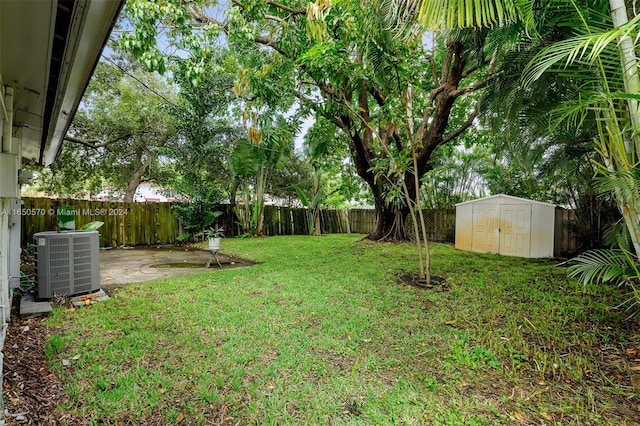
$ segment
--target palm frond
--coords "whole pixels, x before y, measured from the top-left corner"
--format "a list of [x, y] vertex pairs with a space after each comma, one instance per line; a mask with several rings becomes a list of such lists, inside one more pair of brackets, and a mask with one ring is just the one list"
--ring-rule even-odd
[[406, 35], [412, 33], [415, 29], [416, 23], [418, 23], [418, 16], [421, 5], [421, 0], [382, 0], [380, 3], [380, 11], [383, 12], [379, 16], [384, 20], [386, 29], [393, 29], [396, 34], [401, 34]]
[[614, 190], [618, 190], [623, 196], [625, 200], [635, 200], [636, 202], [640, 202], [640, 170], [635, 168], [628, 170], [601, 170], [600, 175], [596, 180], [598, 190], [602, 193], [614, 192]]
[[585, 22], [584, 26], [589, 25], [582, 34], [569, 39], [557, 42], [541, 51], [525, 70], [523, 78], [524, 84], [529, 85], [547, 71], [556, 65], [560, 65], [565, 68], [572, 64], [592, 65], [597, 61], [601, 61], [613, 69], [620, 68], [619, 55], [617, 48], [618, 40], [623, 37], [637, 34], [640, 21], [640, 15], [622, 26], [606, 30], [596, 31], [593, 27], [593, 22]]
[[623, 220], [619, 220], [619, 221], [608, 227], [605, 231], [603, 235], [603, 241], [607, 244], [612, 248], [619, 248], [628, 252], [631, 251], [631, 241], [629, 232], [627, 227]]
[[571, 265], [568, 269], [568, 276], [576, 278], [584, 284], [599, 282], [604, 283], [622, 284], [632, 279], [637, 279], [635, 268], [632, 263], [634, 258], [630, 257], [629, 253], [619, 249], [595, 249], [583, 253], [570, 260]]
[[[445, 28], [467, 28], [471, 27], [482, 28], [492, 27], [496, 25], [502, 26], [508, 23], [518, 21], [518, 15], [515, 1], [511, 0], [423, 0], [420, 8], [420, 12], [418, 18], [426, 27], [435, 30], [439, 30]], [[530, 3], [522, 1], [523, 5]]]

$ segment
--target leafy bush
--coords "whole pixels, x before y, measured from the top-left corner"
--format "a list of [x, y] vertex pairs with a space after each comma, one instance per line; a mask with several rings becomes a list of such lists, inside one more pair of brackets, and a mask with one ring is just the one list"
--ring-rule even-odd
[[216, 209], [218, 203], [218, 199], [207, 195], [200, 197], [194, 197], [190, 202], [174, 203], [173, 207], [179, 220], [182, 224], [186, 232], [192, 235], [214, 225], [217, 218], [220, 214]]

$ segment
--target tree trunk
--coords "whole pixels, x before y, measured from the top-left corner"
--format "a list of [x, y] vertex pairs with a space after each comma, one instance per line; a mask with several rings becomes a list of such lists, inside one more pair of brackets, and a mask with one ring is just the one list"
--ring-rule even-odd
[[[229, 202], [230, 206], [228, 211], [230, 211], [233, 217], [230, 223], [235, 224], [242, 223], [242, 220], [239, 215], [237, 209], [237, 192], [240, 186], [240, 180], [236, 178], [233, 182], [231, 187], [228, 191], [229, 197]], [[227, 237], [237, 235], [237, 226], [233, 225], [230, 229], [225, 231], [227, 233]], [[226, 221], [229, 223], [229, 220]]]
[[136, 191], [141, 182], [144, 175], [147, 171], [155, 158], [155, 155], [151, 152], [147, 152], [148, 156], [144, 162], [143, 157], [144, 152], [141, 150], [137, 150], [134, 169], [130, 176], [128, 181], [124, 198], [124, 202], [133, 202]]
[[[618, 170], [631, 169], [635, 168], [637, 151], [640, 147], [640, 137], [637, 133], [640, 129], [640, 113], [637, 99], [627, 99], [627, 103], [632, 129], [630, 138], [625, 145], [626, 153], [618, 153], [619, 157], [625, 155], [625, 161], [619, 161], [623, 164], [616, 164], [616, 153], [611, 153], [611, 164], [607, 164], [609, 169]], [[638, 71], [638, 59], [635, 54], [633, 40], [629, 35], [619, 39], [618, 47], [620, 54], [623, 79], [626, 91], [631, 94], [637, 94], [640, 89], [640, 79]], [[618, 187], [614, 192], [618, 201], [619, 206], [630, 234], [636, 254], [640, 255], [640, 202], [634, 197], [629, 197]], [[615, 28], [628, 23], [627, 9], [624, 0], [610, 0], [611, 15]]]
[[375, 207], [376, 215], [376, 225], [374, 231], [365, 238], [374, 241], [409, 241], [404, 224], [410, 211], [406, 208], [399, 209], [394, 206], [390, 206], [381, 199], [376, 201]]
[[126, 190], [124, 198], [124, 202], [130, 203], [134, 201], [135, 194], [138, 187], [142, 181], [142, 177], [145, 171], [141, 169], [136, 169], [131, 175], [127, 184]]
[[321, 223], [320, 212], [317, 208], [314, 217], [314, 230], [313, 234], [314, 236], [318, 236], [322, 235], [321, 228]]

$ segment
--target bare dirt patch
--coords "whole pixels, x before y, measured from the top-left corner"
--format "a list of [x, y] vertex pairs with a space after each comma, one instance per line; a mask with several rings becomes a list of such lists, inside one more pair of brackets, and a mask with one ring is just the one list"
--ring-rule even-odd
[[425, 279], [421, 279], [417, 274], [413, 273], [404, 272], [396, 275], [396, 281], [401, 284], [411, 286], [418, 288], [427, 290], [440, 291], [446, 291], [450, 290], [450, 286], [443, 277], [437, 276], [432, 276], [431, 281], [428, 285]]
[[3, 396], [5, 407], [9, 413], [6, 425], [56, 425], [65, 424], [70, 426], [87, 425], [88, 421], [75, 414], [61, 414], [57, 410], [66, 400], [62, 382], [49, 368], [45, 354], [45, 346], [50, 330], [42, 324], [47, 318], [40, 318], [21, 320], [16, 309], [14, 307], [13, 318], [8, 327], [4, 351], [4, 383]]

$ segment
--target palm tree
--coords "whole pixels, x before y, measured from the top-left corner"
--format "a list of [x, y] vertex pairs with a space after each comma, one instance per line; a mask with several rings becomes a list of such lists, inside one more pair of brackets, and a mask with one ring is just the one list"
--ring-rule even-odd
[[245, 234], [262, 236], [264, 219], [264, 198], [271, 173], [275, 170], [282, 170], [290, 159], [293, 149], [293, 137], [298, 131], [298, 125], [293, 119], [290, 123], [280, 115], [271, 121], [265, 118], [261, 124], [262, 131], [258, 131], [256, 127], [249, 127], [249, 139], [242, 139], [235, 148], [230, 157], [230, 166], [235, 177], [240, 180], [244, 195], [243, 203], [235, 208]]
[[[595, 116], [598, 129], [596, 147], [602, 161], [598, 168], [601, 176], [601, 190], [613, 192], [627, 227], [636, 253], [640, 253], [640, 188], [636, 169], [640, 147], [640, 119], [638, 108], [640, 81], [637, 70], [638, 60], [635, 56], [631, 35], [637, 35], [640, 22], [638, 18], [628, 22], [625, 9], [621, 10], [616, 0], [611, 0], [610, 16], [600, 15], [592, 9], [581, 9], [576, 6], [571, 21], [576, 34], [572, 37], [558, 42], [542, 50], [531, 62], [525, 71], [524, 82], [534, 81], [546, 72], [562, 72], [580, 78], [583, 84], [579, 100], [571, 99], [557, 110], [557, 123], [568, 121], [578, 124], [589, 112]], [[559, 64], [564, 64], [564, 68], [558, 70]]]
[[556, 0], [544, 0], [535, 10], [533, 1], [521, 2], [510, 0], [425, 0], [419, 1], [408, 0], [396, 2], [396, 7], [419, 10], [419, 19], [428, 27], [435, 29], [446, 27], [491, 27], [519, 21], [532, 37], [536, 26], [534, 22], [553, 25], [564, 24], [575, 31], [572, 35], [541, 50], [530, 63], [523, 79], [529, 85], [549, 71], [563, 72], [585, 80], [579, 99], [568, 100], [558, 111], [558, 123], [568, 120], [576, 122], [583, 119], [587, 113], [594, 113], [597, 119], [598, 129], [597, 148], [602, 160], [599, 170], [602, 177], [602, 189], [613, 191], [625, 221], [636, 253], [640, 253], [640, 187], [636, 169], [640, 147], [640, 112], [638, 106], [640, 95], [639, 61], [635, 54], [634, 37], [640, 30], [640, 17], [629, 20], [624, 0], [592, 1], [580, 4]]
[[[627, 228], [631, 244], [625, 244], [623, 239], [618, 239], [619, 250], [591, 251], [576, 258], [569, 272], [583, 281], [626, 282], [633, 291], [633, 306], [640, 304], [638, 255], [640, 251], [640, 176], [638, 172], [640, 145], [640, 79], [638, 73], [640, 62], [635, 54], [640, 28], [640, 17], [629, 20], [624, 0], [591, 0], [579, 4], [574, 1], [546, 0], [538, 2], [535, 10], [532, 1], [520, 2], [512, 0], [420, 0], [420, 20], [430, 28], [453, 27], [489, 27], [519, 21], [530, 36], [536, 37], [535, 28], [556, 29], [558, 40], [538, 52], [526, 68], [523, 78], [525, 85], [530, 85], [551, 72], [573, 77], [581, 84], [576, 97], [569, 98], [556, 109], [551, 128], [555, 129], [569, 122], [570, 127], [579, 128], [588, 117], [594, 117], [598, 133], [594, 143], [602, 161], [596, 165], [600, 176], [600, 191], [613, 193]], [[406, 10], [416, 9], [417, 0], [395, 2]]]

